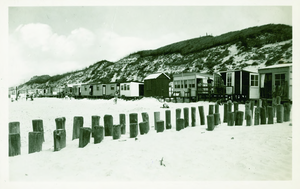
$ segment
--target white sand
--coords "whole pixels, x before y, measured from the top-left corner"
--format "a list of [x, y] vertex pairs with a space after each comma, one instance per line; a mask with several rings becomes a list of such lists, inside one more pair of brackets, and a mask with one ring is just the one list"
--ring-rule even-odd
[[[9, 102], [9, 121], [19, 121], [21, 129], [21, 155], [9, 158], [9, 181], [79, 181], [83, 182], [88, 181], [261, 181], [292, 180], [292, 130], [291, 121], [280, 124], [276, 123], [271, 125], [248, 126], [239, 126], [229, 127], [225, 122], [216, 127], [214, 131], [206, 131], [206, 125], [200, 125], [198, 106], [204, 106], [205, 118], [207, 114], [209, 102], [185, 103], [168, 103], [171, 111], [172, 130], [166, 130], [162, 133], [157, 133], [152, 126], [148, 135], [138, 135], [138, 140], [129, 138], [129, 113], [139, 113], [138, 122], [142, 121], [141, 112], [148, 112], [151, 126], [154, 120], [153, 111], [161, 111], [161, 119], [165, 120], [165, 109], [161, 108], [162, 104], [155, 99], [147, 98], [136, 101], [125, 101], [121, 100], [115, 105], [112, 100], [69, 100], [45, 98], [28, 101]], [[113, 115], [115, 125], [119, 122], [119, 113], [125, 113], [127, 125], [126, 132], [119, 140], [112, 140], [112, 137], [107, 137], [99, 144], [94, 144], [93, 138], [85, 148], [78, 148], [78, 139], [72, 141], [73, 116], [84, 116], [84, 127], [91, 127], [91, 115], [101, 115], [100, 125], [103, 125], [103, 115], [108, 114]], [[36, 153], [28, 154], [28, 132], [32, 131], [32, 119], [42, 119], [44, 124], [45, 138], [43, 145], [43, 151]], [[196, 127], [188, 127], [180, 131], [175, 131], [175, 108], [182, 108], [181, 117], [183, 117], [183, 107], [196, 107]], [[53, 138], [52, 134], [55, 129], [55, 118], [66, 116], [67, 147], [58, 152], [53, 152]], [[221, 120], [223, 120], [223, 106], [220, 106]], [[165, 166], [161, 166], [159, 161], [163, 158]], [[239, 110], [244, 110], [244, 105], [239, 105]]]

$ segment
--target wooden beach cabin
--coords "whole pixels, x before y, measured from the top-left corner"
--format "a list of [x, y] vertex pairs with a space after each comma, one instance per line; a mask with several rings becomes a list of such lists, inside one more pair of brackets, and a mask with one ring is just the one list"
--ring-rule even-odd
[[89, 84], [83, 84], [80, 86], [81, 96], [83, 97], [87, 97], [91, 96], [93, 92], [92, 87], [93, 89], [93, 85]]
[[125, 83], [121, 83], [120, 86], [120, 96], [131, 97], [140, 97], [144, 96], [144, 83], [138, 82], [127, 82]]
[[281, 96], [281, 100], [284, 101], [288, 101], [288, 100], [292, 101], [292, 63], [287, 63], [285, 64], [279, 64], [266, 67], [258, 69], [258, 71], [260, 79], [259, 88], [260, 86], [260, 96], [261, 98], [270, 99], [277, 96]]
[[226, 95], [232, 96], [233, 101], [234, 100], [242, 100], [255, 99], [259, 99], [259, 80], [258, 73], [256, 69], [244, 68], [243, 69], [235, 70], [221, 71], [220, 74], [225, 86], [226, 86]]
[[199, 92], [203, 93], [207, 93], [208, 91], [208, 80], [213, 80], [213, 75], [204, 73], [190, 72], [192, 73], [186, 73], [174, 74], [173, 77], [173, 95], [171, 96], [177, 97], [192, 98], [190, 97], [194, 98], [198, 97]]
[[120, 92], [119, 93], [120, 88], [120, 84], [118, 83], [110, 83], [108, 84], [102, 84], [102, 95], [105, 97], [114, 97], [117, 91], [118, 95]]
[[91, 84], [92, 86], [92, 95], [96, 97], [96, 98], [99, 97], [103, 97], [103, 84], [101, 83], [95, 83]]
[[162, 97], [169, 97], [169, 89], [170, 77], [168, 76], [164, 73], [154, 73], [156, 74], [151, 74], [147, 76], [144, 80], [144, 96], [147, 97], [153, 97], [157, 96]]
[[81, 85], [83, 84], [73, 84], [72, 87], [72, 95], [75, 97], [81, 96]]

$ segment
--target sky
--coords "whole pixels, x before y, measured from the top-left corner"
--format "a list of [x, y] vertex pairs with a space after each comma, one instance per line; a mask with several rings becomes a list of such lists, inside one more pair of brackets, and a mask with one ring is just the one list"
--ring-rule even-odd
[[28, 81], [32, 76], [45, 74], [51, 76], [85, 68], [101, 60], [116, 61], [134, 52], [142, 50], [155, 49], [176, 42], [210, 34], [215, 36], [229, 32], [270, 23], [292, 25], [292, 6], [193, 6], [173, 6], [168, 6], [8, 6], [8, 85], [12, 86]]

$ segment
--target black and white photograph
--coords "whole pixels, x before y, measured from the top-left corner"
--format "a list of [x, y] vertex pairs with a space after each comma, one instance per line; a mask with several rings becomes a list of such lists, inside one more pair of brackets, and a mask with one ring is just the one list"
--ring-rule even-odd
[[[294, 139], [298, 137], [297, 110], [297, 65], [299, 49], [296, 45], [299, 40], [295, 24], [299, 15], [295, 1], [275, 1], [271, 4], [262, 1], [257, 4], [225, 3], [210, 4], [193, 1], [181, 2], [157, 1], [99, 2], [91, 1], [41, 2], [35, 1], [23, 2], [18, 0], [4, 3], [5, 22], [3, 51], [4, 61], [1, 71], [1, 101], [3, 105], [1, 141], [1, 185], [5, 188], [32, 188], [31, 184], [44, 188], [59, 188], [84, 186], [91, 187], [119, 187], [164, 188], [200, 187], [233, 188], [297, 188], [295, 178], [299, 179], [297, 153], [298, 146]], [[252, 182], [259, 185], [251, 187]]]

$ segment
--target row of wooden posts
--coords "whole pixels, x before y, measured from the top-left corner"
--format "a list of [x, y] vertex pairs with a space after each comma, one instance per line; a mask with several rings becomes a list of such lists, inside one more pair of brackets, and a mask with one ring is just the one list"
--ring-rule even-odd
[[[247, 127], [253, 125], [253, 117], [254, 117], [254, 125], [273, 124], [275, 115], [276, 113], [277, 123], [280, 123], [290, 121], [291, 103], [286, 103], [283, 105], [279, 103], [274, 106], [267, 106], [259, 101], [257, 106], [255, 107], [254, 116], [253, 116], [254, 105], [254, 101], [245, 104], [245, 118], [244, 116], [244, 112], [239, 110], [238, 102], [229, 101], [223, 105], [224, 111], [223, 122], [228, 124], [226, 126], [242, 126], [245, 119]], [[119, 124], [115, 125], [113, 123], [113, 115], [103, 115], [104, 126], [100, 126], [100, 116], [96, 115], [92, 116], [92, 127], [84, 127], [84, 120], [82, 116], [75, 116], [73, 120], [73, 129], [72, 140], [79, 139], [79, 148], [85, 147], [90, 141], [91, 135], [95, 144], [100, 143], [104, 138], [104, 136], [111, 136], [114, 140], [119, 138], [126, 133], [126, 125], [125, 114], [119, 114]], [[42, 150], [42, 144], [45, 140], [44, 137], [43, 120], [39, 119], [37, 120], [32, 120], [33, 131], [28, 133], [28, 153], [38, 152]], [[136, 138], [138, 134], [143, 135], [148, 133], [150, 129], [149, 122], [149, 116], [147, 112], [142, 112], [142, 117], [143, 121], [138, 124], [138, 113], [129, 113], [129, 134], [130, 138]], [[21, 148], [20, 135], [20, 122], [9, 122], [9, 156], [21, 155], [20, 146]], [[194, 127], [196, 126], [196, 107], [191, 107], [191, 125], [189, 119], [189, 108], [185, 107], [183, 110], [183, 118], [181, 118], [181, 113], [182, 109], [179, 108], [175, 110], [176, 124], [176, 131], [179, 131], [189, 126]], [[54, 147], [54, 151], [58, 151], [65, 147], [66, 147], [66, 131], [65, 127], [66, 117], [55, 118], [56, 130], [53, 131]], [[207, 131], [213, 131], [215, 127], [221, 123], [221, 119], [219, 111], [219, 104], [210, 104], [208, 115], [206, 116], [207, 122]], [[160, 116], [160, 112], [154, 112], [154, 127], [157, 132], [163, 132], [165, 128], [170, 129], [172, 128], [171, 121], [171, 110], [165, 110], [165, 121], [161, 120]], [[200, 119], [200, 124], [205, 126], [204, 106], [198, 106], [198, 110]], [[234, 109], [232, 111], [232, 105]]]

